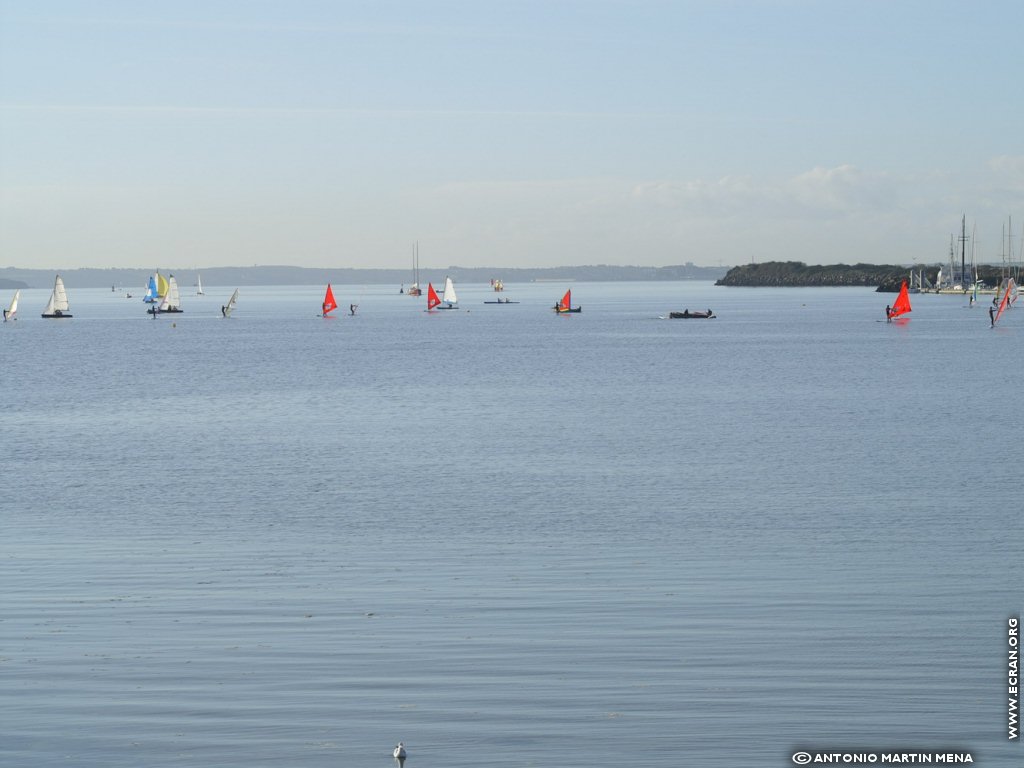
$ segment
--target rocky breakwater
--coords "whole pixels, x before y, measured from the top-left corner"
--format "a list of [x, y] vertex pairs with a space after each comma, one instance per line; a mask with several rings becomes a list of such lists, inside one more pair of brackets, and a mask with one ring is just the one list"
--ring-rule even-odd
[[908, 268], [898, 265], [878, 265], [866, 264], [844, 265], [808, 265], [801, 262], [765, 262], [734, 267], [722, 278], [717, 281], [715, 285], [743, 287], [831, 287], [840, 286], [877, 287], [878, 291], [887, 290], [897, 291], [902, 280], [907, 278]]

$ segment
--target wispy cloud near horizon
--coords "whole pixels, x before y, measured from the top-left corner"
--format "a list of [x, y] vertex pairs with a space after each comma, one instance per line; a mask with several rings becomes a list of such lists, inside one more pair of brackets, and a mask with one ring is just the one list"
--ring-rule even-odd
[[[208, 3], [186, 0], [170, 6], [98, 0], [94, 3], [6, 4], [0, 35], [0, 239], [17, 260], [133, 261], [186, 251], [199, 263], [277, 261], [287, 252], [311, 264], [336, 264], [339, 252], [363, 266], [388, 262], [413, 239], [452, 262], [490, 261], [534, 266], [582, 258], [610, 263], [730, 263], [770, 255], [801, 260], [926, 259], [945, 250], [948, 233], [962, 214], [976, 219], [980, 240], [996, 242], [1007, 215], [1024, 222], [1024, 160], [1017, 135], [1024, 107], [1007, 97], [1007, 73], [1016, 72], [1016, 40], [997, 7], [979, 7], [958, 22], [962, 45], [955, 63], [934, 42], [949, 33], [943, 15], [922, 4], [815, 6], [784, 3], [684, 3], [561, 0], [496, 4], [457, 0], [441, 3]], [[970, 120], [948, 119], [950, 95], [969, 92], [974, 111]]]

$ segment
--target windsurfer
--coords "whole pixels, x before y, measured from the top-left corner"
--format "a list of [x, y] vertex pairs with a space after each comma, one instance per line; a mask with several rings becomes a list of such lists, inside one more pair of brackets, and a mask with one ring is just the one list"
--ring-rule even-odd
[[356, 309], [357, 305], [353, 304], [350, 304], [350, 313], [353, 317], [356, 313]]
[[226, 316], [226, 306], [224, 305], [223, 304], [221, 308], [222, 316]]
[[892, 310], [890, 305], [887, 305], [885, 309], [887, 322], [891, 322], [892, 320]]
[[990, 318], [990, 327], [994, 327], [995, 321], [995, 308], [991, 305], [988, 310]]

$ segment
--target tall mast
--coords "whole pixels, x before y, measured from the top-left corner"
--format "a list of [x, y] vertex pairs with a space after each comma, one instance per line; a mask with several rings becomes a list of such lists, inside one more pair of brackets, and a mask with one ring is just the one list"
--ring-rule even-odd
[[966, 285], [965, 254], [966, 235], [965, 218], [965, 213], [962, 218], [961, 250], [961, 277], [962, 285]]

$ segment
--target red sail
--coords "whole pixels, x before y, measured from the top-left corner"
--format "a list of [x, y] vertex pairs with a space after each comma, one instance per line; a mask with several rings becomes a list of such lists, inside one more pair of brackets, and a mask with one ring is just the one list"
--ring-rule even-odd
[[430, 310], [439, 305], [441, 301], [431, 283], [428, 283], [427, 309]]
[[335, 300], [332, 289], [330, 284], [328, 284], [322, 307], [322, 313], [325, 317], [338, 306]]
[[890, 316], [897, 317], [903, 314], [911, 312], [911, 307], [908, 290], [907, 281], [903, 280], [900, 291], [896, 300], [892, 306]]
[[559, 311], [566, 311], [570, 309], [571, 305], [571, 288], [565, 294], [558, 304], [556, 308]]
[[992, 323], [993, 326], [999, 321], [1000, 317], [1010, 303], [1010, 298], [1012, 290], [1014, 286], [1014, 282], [1012, 278], [1006, 283], [1002, 298], [999, 304]]

